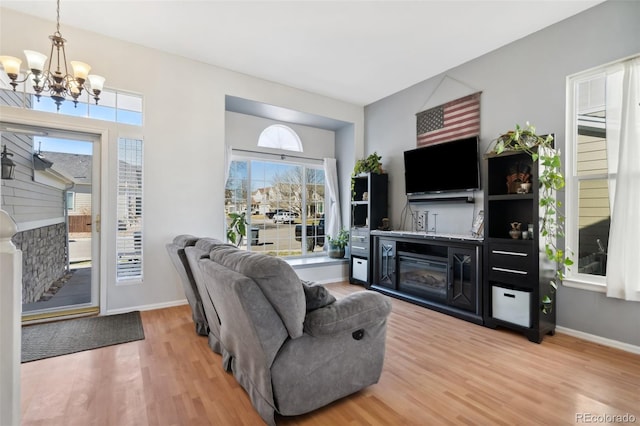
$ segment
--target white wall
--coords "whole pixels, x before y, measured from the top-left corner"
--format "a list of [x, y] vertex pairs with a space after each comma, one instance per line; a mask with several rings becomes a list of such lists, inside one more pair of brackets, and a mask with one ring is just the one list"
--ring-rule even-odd
[[[640, 2], [610, 0], [577, 15], [446, 72], [451, 77], [481, 91], [481, 152], [485, 152], [494, 138], [518, 124], [523, 125], [528, 121], [535, 125], [538, 134], [555, 133], [557, 146], [563, 151], [565, 140], [565, 111], [566, 79], [569, 75], [640, 52]], [[403, 151], [416, 147], [415, 117], [437, 87], [444, 75], [440, 75], [422, 82], [366, 107], [366, 152], [376, 151], [383, 156], [384, 167], [389, 170], [391, 186], [391, 218], [394, 225], [399, 221], [401, 210], [405, 203]], [[599, 293], [565, 287], [560, 287], [557, 299], [557, 322], [559, 326], [634, 345], [640, 346], [640, 303], [608, 298]], [[477, 194], [476, 209], [481, 208], [483, 200], [482, 194]], [[470, 218], [464, 216], [465, 227]]]
[[[160, 306], [184, 299], [184, 294], [177, 275], [167, 257], [165, 246], [175, 235], [185, 233], [223, 237], [223, 193], [225, 125], [225, 94], [353, 123], [354, 146], [363, 147], [364, 111], [361, 107], [200, 63], [65, 26], [63, 33], [68, 42], [67, 54], [70, 60], [77, 58], [91, 64], [95, 73], [107, 76], [106, 87], [143, 94], [144, 98], [144, 127], [119, 126], [88, 119], [68, 118], [30, 111], [0, 109], [3, 119], [15, 119], [29, 122], [36, 120], [65, 127], [84, 126], [103, 130], [106, 145], [103, 149], [103, 200], [102, 230], [107, 298], [102, 307], [109, 311], [125, 310], [131, 307]], [[116, 285], [114, 272], [115, 234], [115, 199], [116, 144], [118, 136], [144, 137], [144, 242], [145, 266], [143, 283], [132, 285]], [[0, 16], [0, 51], [4, 55], [23, 56], [23, 48], [49, 52], [48, 37], [54, 24], [2, 8]]]

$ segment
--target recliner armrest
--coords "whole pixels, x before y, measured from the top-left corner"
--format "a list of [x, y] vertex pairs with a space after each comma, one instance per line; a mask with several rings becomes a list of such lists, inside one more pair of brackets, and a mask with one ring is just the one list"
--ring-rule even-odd
[[378, 323], [386, 319], [391, 311], [391, 304], [387, 297], [381, 294], [370, 291], [361, 291], [349, 295], [331, 304], [311, 312], [306, 315], [304, 323], [304, 331], [313, 336], [326, 336], [348, 331], [351, 332], [367, 327], [368, 325]]

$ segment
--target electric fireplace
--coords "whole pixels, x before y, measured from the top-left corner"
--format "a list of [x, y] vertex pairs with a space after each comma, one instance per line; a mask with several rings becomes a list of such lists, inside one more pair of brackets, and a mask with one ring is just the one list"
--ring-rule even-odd
[[447, 302], [447, 276], [448, 266], [447, 259], [416, 253], [398, 252], [398, 289], [405, 292], [428, 299]]

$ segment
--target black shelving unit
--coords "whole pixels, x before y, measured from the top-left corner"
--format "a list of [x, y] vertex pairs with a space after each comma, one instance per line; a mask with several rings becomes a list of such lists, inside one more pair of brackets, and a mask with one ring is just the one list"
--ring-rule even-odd
[[[485, 244], [483, 280], [484, 304], [484, 324], [492, 328], [503, 327], [522, 332], [532, 342], [541, 343], [545, 334], [554, 334], [556, 321], [555, 296], [550, 313], [542, 313], [542, 297], [554, 292], [549, 283], [554, 276], [553, 264], [546, 258], [543, 239], [539, 236], [539, 225], [540, 215], [538, 178], [541, 166], [538, 162], [534, 162], [529, 154], [519, 151], [485, 156], [484, 179], [485, 185], [484, 194]], [[528, 192], [518, 191], [517, 178], [515, 182], [507, 178], [515, 172], [523, 172], [531, 182], [531, 187]], [[527, 231], [531, 223], [533, 232], [525, 239], [512, 237], [509, 232], [514, 222], [521, 223], [521, 231]]]
[[351, 201], [349, 278], [350, 283], [367, 285], [370, 281], [371, 273], [371, 242], [370, 231], [382, 227], [382, 219], [388, 217], [388, 174], [367, 173], [353, 177], [353, 185]]

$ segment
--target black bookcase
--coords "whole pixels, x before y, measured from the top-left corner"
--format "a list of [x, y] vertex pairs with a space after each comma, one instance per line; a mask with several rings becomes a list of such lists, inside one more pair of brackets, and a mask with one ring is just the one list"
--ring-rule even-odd
[[369, 284], [371, 277], [371, 240], [370, 231], [382, 227], [382, 219], [388, 217], [388, 174], [366, 173], [352, 178], [353, 182], [351, 198], [350, 237], [349, 282], [355, 284]]
[[[515, 151], [485, 156], [484, 179], [485, 184], [484, 195], [485, 244], [483, 280], [484, 304], [484, 324], [490, 328], [503, 327], [522, 332], [531, 341], [540, 343], [545, 335], [555, 333], [555, 301], [549, 313], [542, 313], [542, 298], [553, 292], [549, 282], [554, 276], [554, 265], [548, 260], [544, 251], [544, 241], [539, 234], [540, 213], [538, 179], [541, 165], [524, 152]], [[511, 235], [512, 223], [520, 223], [520, 230], [528, 233], [524, 240], [522, 234]], [[519, 184], [523, 180], [531, 181], [529, 187]]]

